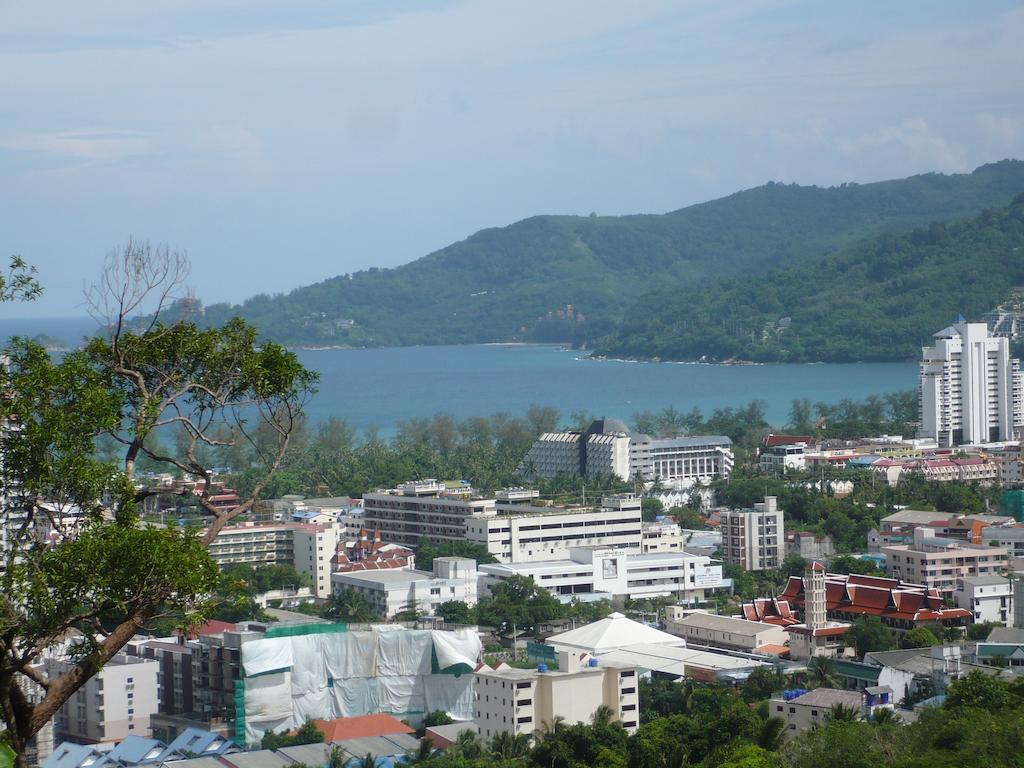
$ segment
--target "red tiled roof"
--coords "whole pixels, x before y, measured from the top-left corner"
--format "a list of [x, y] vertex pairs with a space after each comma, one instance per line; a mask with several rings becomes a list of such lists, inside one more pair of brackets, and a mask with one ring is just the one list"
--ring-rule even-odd
[[761, 442], [764, 447], [771, 447], [783, 445], [790, 445], [802, 442], [812, 446], [816, 442], [814, 436], [803, 435], [769, 434]]
[[392, 734], [407, 734], [414, 733], [413, 729], [389, 714], [368, 714], [370, 715], [340, 718], [328, 721], [322, 720], [313, 720], [315, 726], [324, 734], [325, 742], [329, 743], [359, 738], [382, 736]]

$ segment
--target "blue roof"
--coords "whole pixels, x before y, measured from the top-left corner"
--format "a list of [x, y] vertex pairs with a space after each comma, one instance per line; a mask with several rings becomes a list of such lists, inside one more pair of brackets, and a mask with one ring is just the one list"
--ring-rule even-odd
[[158, 740], [131, 734], [124, 739], [106, 755], [112, 760], [127, 765], [140, 765], [160, 762], [168, 758], [173, 753], [164, 743]]
[[190, 753], [201, 756], [210, 755], [220, 755], [237, 748], [234, 742], [220, 735], [204, 729], [190, 727], [177, 736], [168, 746], [169, 750], [183, 754]]
[[847, 465], [866, 466], [870, 465], [881, 459], [880, 457], [873, 455], [864, 455], [862, 456], [856, 456], [848, 460]]
[[57, 746], [51, 754], [42, 764], [42, 768], [78, 768], [87, 763], [91, 765], [98, 759], [99, 755], [93, 747], [66, 741]]

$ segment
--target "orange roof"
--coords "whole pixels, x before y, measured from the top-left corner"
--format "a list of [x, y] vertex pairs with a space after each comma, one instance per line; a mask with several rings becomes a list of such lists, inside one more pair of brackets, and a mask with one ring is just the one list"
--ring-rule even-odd
[[359, 738], [381, 736], [392, 734], [409, 734], [414, 733], [413, 729], [392, 716], [387, 714], [368, 714], [370, 715], [340, 718], [328, 721], [322, 720], [313, 720], [315, 726], [325, 735], [325, 742], [329, 743]]
[[755, 649], [757, 653], [768, 655], [773, 655], [781, 657], [788, 657], [790, 650], [788, 646], [777, 644], [764, 644]]

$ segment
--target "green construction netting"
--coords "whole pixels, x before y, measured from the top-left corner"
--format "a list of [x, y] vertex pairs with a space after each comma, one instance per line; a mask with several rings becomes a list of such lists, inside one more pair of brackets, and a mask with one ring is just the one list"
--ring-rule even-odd
[[264, 634], [264, 638], [274, 638], [309, 635], [314, 634], [324, 634], [339, 633], [348, 631], [348, 625], [343, 623], [318, 623], [314, 624], [305, 624], [274, 627], [269, 627]]

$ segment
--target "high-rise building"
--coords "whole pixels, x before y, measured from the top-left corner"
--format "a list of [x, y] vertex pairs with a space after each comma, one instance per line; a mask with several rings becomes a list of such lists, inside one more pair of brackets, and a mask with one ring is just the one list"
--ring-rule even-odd
[[934, 346], [923, 348], [919, 386], [920, 436], [933, 438], [941, 446], [1013, 440], [1024, 425], [1024, 380], [1019, 361], [1010, 357], [1009, 338], [991, 336], [986, 323], [968, 323], [960, 316], [956, 323], [936, 333]]
[[724, 562], [740, 566], [749, 572], [779, 568], [786, 555], [783, 511], [778, 508], [776, 497], [766, 496], [763, 502], [756, 503], [752, 509], [729, 510], [721, 513], [722, 554]]

